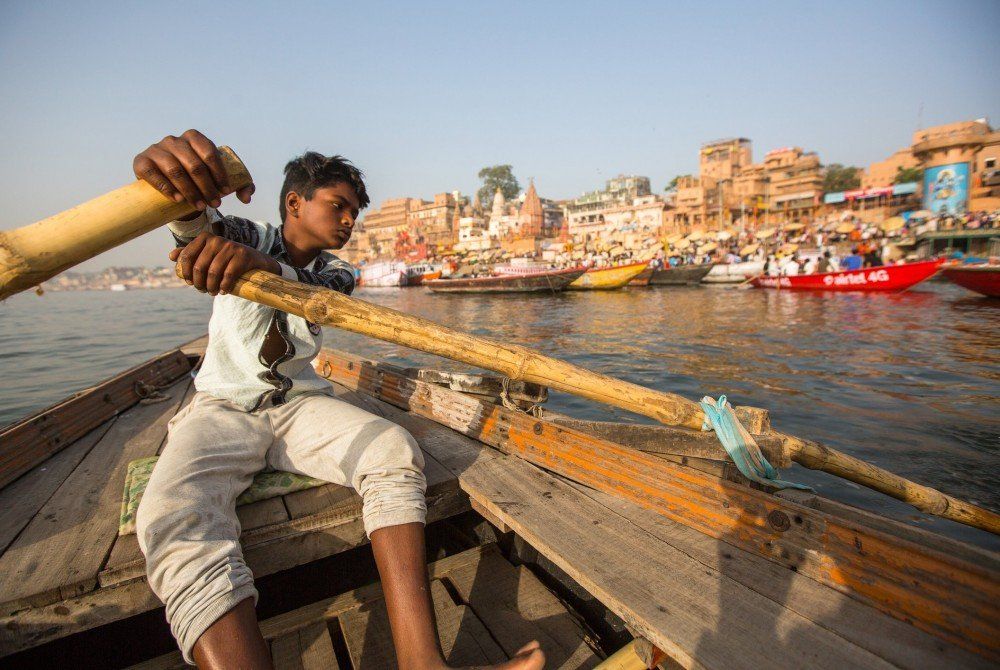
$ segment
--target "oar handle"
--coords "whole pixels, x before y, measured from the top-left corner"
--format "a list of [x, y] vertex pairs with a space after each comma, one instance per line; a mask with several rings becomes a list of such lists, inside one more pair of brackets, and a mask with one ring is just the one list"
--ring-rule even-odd
[[[514, 380], [538, 383], [562, 391], [618, 407], [653, 418], [665, 424], [700, 429], [704, 415], [699, 405], [679, 395], [657, 391], [593, 372], [520, 346], [469, 335], [418, 317], [377, 305], [330, 290], [293, 282], [263, 271], [256, 270], [246, 273], [234, 286], [235, 295], [303, 317], [313, 323], [340, 328], [500, 373]], [[915, 506], [921, 510], [1000, 535], [1000, 515], [898, 476], [861, 460], [813, 442], [777, 433], [791, 459], [809, 468], [825, 471], [874, 489]]]
[[[186, 202], [175, 203], [144, 181], [137, 181], [54, 216], [14, 230], [0, 232], [0, 300], [37, 285], [63, 271], [175, 219], [193, 214], [196, 210]], [[232, 189], [236, 191], [252, 183], [250, 175], [242, 161], [229, 147], [219, 147]]]

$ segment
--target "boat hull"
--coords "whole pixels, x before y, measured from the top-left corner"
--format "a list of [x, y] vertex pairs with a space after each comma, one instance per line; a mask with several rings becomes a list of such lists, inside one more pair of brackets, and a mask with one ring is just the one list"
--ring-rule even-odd
[[623, 288], [633, 279], [644, 271], [649, 265], [645, 262], [615, 267], [589, 270], [568, 285], [566, 290], [611, 290]]
[[405, 272], [400, 271], [362, 280], [362, 286], [372, 288], [401, 287], [407, 285], [407, 278]]
[[667, 269], [653, 271], [650, 281], [650, 285], [659, 286], [693, 285], [698, 284], [709, 274], [714, 266], [712, 263], [701, 265], [697, 265], [679, 266]]
[[629, 282], [628, 286], [649, 286], [653, 272], [652, 268], [648, 267]]
[[942, 274], [949, 280], [967, 289], [988, 297], [1000, 298], [1000, 265], [980, 265], [978, 266], [958, 266], [942, 268]]
[[401, 262], [388, 261], [366, 265], [361, 268], [360, 286], [369, 287], [398, 287], [406, 285], [407, 271], [405, 264]]
[[747, 261], [747, 262], [724, 264], [715, 264], [702, 280], [705, 283], [741, 283], [752, 277], [762, 273], [764, 264], [763, 261]]
[[755, 277], [752, 281], [753, 287], [788, 290], [799, 290], [853, 292], [882, 292], [903, 291], [933, 276], [941, 267], [943, 260], [933, 260], [906, 264], [875, 267], [858, 270], [805, 275], [773, 277], [769, 276]]
[[441, 277], [441, 271], [436, 271], [434, 272], [412, 275], [407, 275], [407, 286], [419, 286], [429, 281], [432, 281]]
[[573, 281], [585, 272], [584, 267], [529, 275], [510, 275], [472, 278], [442, 279], [435, 280], [424, 283], [434, 293], [515, 293], [556, 292], [564, 290]]

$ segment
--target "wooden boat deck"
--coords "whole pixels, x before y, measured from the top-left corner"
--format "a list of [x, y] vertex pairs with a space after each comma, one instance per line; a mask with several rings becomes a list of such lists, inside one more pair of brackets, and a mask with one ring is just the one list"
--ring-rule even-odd
[[[135, 534], [118, 537], [118, 519], [127, 464], [134, 459], [157, 454], [164, 446], [168, 421], [195, 395], [191, 376], [186, 374], [163, 390], [168, 399], [154, 404], [138, 405], [100, 424], [81, 438], [0, 491], [0, 656], [162, 606], [146, 585], [144, 563]], [[237, 511], [243, 529], [242, 538], [246, 559], [257, 578], [342, 552], [366, 542], [361, 517], [361, 500], [353, 490], [333, 484], [239, 506]], [[456, 477], [425, 451], [429, 521], [439, 520], [469, 510], [468, 498], [459, 489]], [[206, 345], [202, 339], [184, 347], [183, 354], [198, 357]], [[364, 399], [345, 389], [340, 389], [342, 396], [362, 404]]]
[[[429, 520], [448, 518], [472, 507], [504, 532], [512, 532], [596, 598], [633, 631], [664, 650], [680, 668], [869, 668], [996, 667], [996, 645], [975, 653], [882, 612], [799, 571], [747, 549], [738, 537], [718, 539], [629, 501], [574, 482], [486, 444], [402, 405], [388, 390], [348, 389], [342, 377], [333, 386], [341, 397], [403, 425], [419, 441], [427, 462]], [[126, 463], [158, 452], [164, 444], [167, 422], [194, 394], [187, 374], [164, 390], [167, 401], [134, 407], [103, 423], [0, 491], [0, 657], [161, 606], [147, 586], [135, 536], [117, 537], [118, 515]], [[325, 486], [240, 507], [246, 558], [257, 578], [328, 556], [365, 543], [358, 496], [342, 487]], [[378, 607], [358, 606], [358, 592], [346, 597], [354, 608], [317, 604], [305, 608], [293, 627], [282, 623], [294, 612], [265, 623], [276, 657], [296, 656], [291, 665], [307, 667], [306, 656], [329, 659], [324, 630], [332, 630], [334, 616], [354, 659], [363, 660], [365, 668], [391, 664], [391, 643]], [[441, 623], [459, 626], [473, 640], [484, 625], [505, 655], [516, 641], [504, 642], [488, 619], [504, 607], [502, 583], [485, 582], [480, 602], [462, 592], [441, 567], [435, 606], [455, 605]], [[995, 555], [947, 543], [947, 549], [995, 569]], [[441, 409], [454, 421], [474, 422], [455, 407]], [[930, 542], [934, 536], [914, 529], [910, 539]], [[185, 346], [185, 355], [197, 355], [205, 342]], [[496, 428], [510, 439], [515, 426]], [[552, 428], [539, 419], [534, 433]], [[976, 626], [996, 627], [996, 621], [975, 621]], [[378, 590], [362, 590], [372, 602]], [[541, 635], [535, 621], [530, 637]]]
[[[538, 639], [547, 652], [547, 668], [577, 670], [595, 667], [600, 661], [588, 642], [588, 633], [567, 609], [525, 566], [515, 567], [503, 557], [495, 545], [482, 546], [429, 564], [431, 591], [442, 647], [447, 661], [454, 666], [478, 666], [506, 661], [529, 639]], [[374, 584], [262, 621], [261, 629], [270, 646], [277, 670], [292, 669], [391, 670], [397, 666], [380, 585]], [[186, 667], [178, 651], [138, 665], [133, 670], [179, 670]]]

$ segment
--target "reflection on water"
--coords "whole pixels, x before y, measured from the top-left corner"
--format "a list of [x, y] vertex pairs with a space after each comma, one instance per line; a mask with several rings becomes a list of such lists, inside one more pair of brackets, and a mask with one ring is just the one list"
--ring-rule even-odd
[[[615, 292], [577, 292], [555, 295], [520, 296], [434, 295], [423, 289], [376, 289], [357, 292], [359, 297], [497, 340], [518, 342], [600, 372], [689, 397], [726, 394], [736, 403], [770, 408], [774, 424], [783, 431], [819, 440], [916, 480], [995, 509], [1000, 508], [1000, 416], [997, 411], [1000, 388], [1000, 301], [981, 299], [949, 284], [926, 284], [918, 290], [900, 294], [801, 293], [709, 287], [644, 288]], [[118, 293], [90, 292], [17, 296], [0, 306], [0, 364], [9, 383], [0, 390], [0, 423], [8, 422], [205, 331], [210, 299], [186, 289]], [[923, 516], [908, 507], [836, 479], [795, 467], [786, 474], [812, 485], [824, 494], [990, 546], [1000, 546], [987, 535]], [[397, 362], [459, 369], [463, 366], [365, 337], [327, 330], [327, 345]], [[608, 420], [649, 421], [626, 412], [553, 392], [549, 407], [583, 417]]]

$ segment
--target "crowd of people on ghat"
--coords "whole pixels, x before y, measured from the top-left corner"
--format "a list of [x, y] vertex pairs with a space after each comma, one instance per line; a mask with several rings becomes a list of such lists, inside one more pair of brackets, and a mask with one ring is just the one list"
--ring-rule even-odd
[[992, 229], [1000, 228], [1000, 209], [990, 212], [979, 211], [956, 215], [933, 215], [928, 212], [921, 212], [889, 225], [868, 223], [855, 216], [849, 216], [837, 221], [810, 225], [792, 224], [782, 229], [765, 228], [756, 232], [744, 231], [728, 240], [728, 247], [720, 251], [716, 260], [727, 263], [764, 261], [764, 274], [771, 276], [782, 276], [856, 270], [903, 262], [892, 243], [929, 232]]

